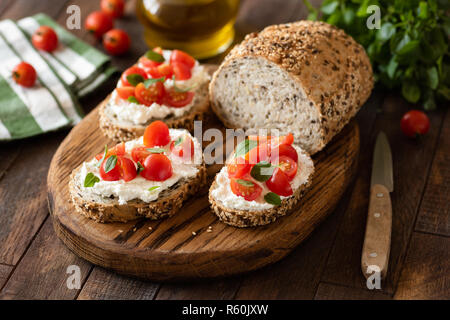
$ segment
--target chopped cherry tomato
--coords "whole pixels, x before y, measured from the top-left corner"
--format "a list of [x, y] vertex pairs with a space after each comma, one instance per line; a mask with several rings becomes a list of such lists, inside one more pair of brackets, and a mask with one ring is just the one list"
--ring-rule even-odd
[[143, 164], [144, 168], [140, 173], [141, 176], [148, 180], [155, 181], [164, 181], [168, 179], [172, 176], [173, 172], [171, 162], [168, 157], [163, 154], [159, 154], [153, 153], [146, 158]]
[[173, 70], [172, 66], [166, 63], [164, 63], [160, 65], [155, 67], [150, 68], [146, 71], [150, 74], [151, 78], [160, 78], [164, 77], [167, 79], [168, 79], [172, 78], [173, 74]]
[[[139, 59], [139, 63], [142, 64], [143, 68], [148, 69], [156, 67], [162, 64], [164, 62], [158, 62], [151, 60], [145, 56], [144, 56]], [[158, 47], [157, 47], [152, 50], [153, 51], [160, 54], [161, 55], [163, 55], [163, 52], [162, 48]]]
[[252, 167], [252, 165], [244, 160], [243, 158], [236, 158], [231, 162], [227, 165], [228, 178], [240, 178], [244, 176], [249, 173]]
[[266, 181], [266, 184], [270, 191], [271, 191], [281, 196], [289, 196], [293, 194], [293, 193], [288, 176], [284, 173], [282, 169], [278, 168], [276, 168], [272, 176], [269, 180]]
[[276, 164], [286, 175], [290, 181], [296, 176], [297, 172], [298, 165], [297, 164], [294, 160], [286, 156], [281, 156], [277, 159]]
[[139, 162], [143, 165], [143, 164], [145, 160], [151, 153], [148, 149], [147, 147], [136, 147], [132, 149], [131, 154], [132, 158], [136, 163]]
[[134, 96], [135, 88], [131, 86], [121, 86], [123, 87], [118, 87], [115, 89], [117, 92], [118, 96], [122, 99], [127, 100], [130, 96]]
[[[125, 155], [125, 143], [123, 142], [108, 150], [106, 157], [106, 158], [112, 155], [122, 156]], [[95, 158], [98, 160], [102, 159], [104, 154], [105, 153], [100, 153], [95, 156]]]
[[268, 161], [270, 157], [271, 153], [271, 149], [267, 143], [260, 143], [258, 146], [250, 150], [245, 156], [245, 160], [254, 165], [262, 161]]
[[113, 19], [118, 18], [122, 16], [124, 11], [124, 0], [101, 0], [101, 8], [103, 12], [104, 12], [113, 18]]
[[151, 148], [151, 147], [160, 146], [158, 147], [166, 146], [171, 140], [168, 127], [164, 122], [158, 120], [151, 123], [145, 130], [143, 140], [145, 146]]
[[292, 145], [293, 141], [294, 141], [294, 137], [292, 133], [287, 134], [289, 135], [279, 137], [279, 143], [282, 144]]
[[171, 54], [170, 60], [171, 64], [177, 63], [181, 63], [185, 65], [190, 69], [194, 67], [195, 63], [196, 62], [194, 58], [188, 54], [180, 50], [173, 50]]
[[12, 72], [12, 77], [15, 82], [20, 85], [26, 87], [32, 87], [34, 84], [36, 80], [37, 76], [36, 72], [34, 68], [31, 64], [24, 62], [22, 62], [15, 66]]
[[116, 181], [122, 178], [127, 182], [132, 180], [136, 177], [137, 173], [135, 165], [132, 160], [119, 155], [117, 155], [117, 160], [116, 164], [114, 168], [108, 172], [105, 172], [105, 165], [107, 161], [108, 157], [104, 160], [100, 167], [100, 175], [103, 180], [108, 181]]
[[140, 83], [136, 86], [135, 91], [135, 96], [139, 103], [149, 106], [155, 102], [161, 104], [165, 91], [164, 86], [162, 82], [157, 82], [146, 88], [145, 83]]
[[136, 66], [132, 66], [124, 71], [121, 77], [121, 81], [123, 86], [133, 86], [128, 82], [127, 77], [128, 76], [132, 74], [136, 74], [141, 75], [144, 79], [144, 80], [148, 78], [147, 73], [143, 69]]
[[51, 27], [47, 26], [40, 26], [34, 33], [32, 37], [32, 42], [34, 46], [38, 49], [50, 52], [54, 51], [57, 48], [58, 44], [58, 37], [56, 33]]
[[171, 152], [177, 156], [186, 159], [192, 159], [194, 155], [194, 145], [193, 141], [190, 137], [186, 136], [183, 136], [171, 142], [170, 147]]
[[129, 50], [130, 44], [130, 39], [128, 35], [125, 31], [118, 29], [114, 29], [109, 31], [104, 35], [103, 40], [103, 45], [106, 50], [112, 55], [119, 55], [123, 54]]
[[170, 88], [170, 89], [166, 91], [166, 93], [164, 97], [164, 104], [175, 108], [180, 108], [185, 106], [192, 102], [192, 101], [194, 97], [194, 92], [179, 92], [174, 89], [175, 88]]
[[401, 130], [407, 137], [414, 138], [425, 134], [429, 131], [430, 123], [428, 116], [424, 112], [417, 110], [412, 110], [406, 113], [405, 113], [401, 120]]
[[118, 158], [114, 168], [107, 172], [105, 172], [105, 165], [107, 161], [111, 156], [109, 156], [105, 158], [100, 167], [100, 176], [102, 180], [109, 181], [115, 181], [120, 180], [121, 176], [119, 159]]
[[[248, 180], [236, 179], [232, 178], [231, 180], [230, 178], [230, 186], [232, 191], [235, 195], [243, 197], [244, 199], [248, 201], [252, 201], [259, 197], [262, 191], [262, 189], [259, 185]], [[249, 184], [248, 186], [241, 183], [244, 183]]]
[[176, 80], [187, 80], [191, 78], [191, 69], [186, 65], [182, 63], [176, 62], [172, 62], [174, 63], [171, 63], [173, 68], [173, 72]]
[[286, 156], [292, 159], [296, 162], [298, 161], [298, 154], [295, 148], [291, 145], [286, 144], [282, 144], [280, 145], [272, 148], [271, 151], [271, 155], [272, 161], [276, 161], [276, 159], [282, 156]]
[[85, 22], [85, 28], [91, 33], [97, 37], [97, 39], [100, 39], [105, 33], [113, 28], [113, 19], [107, 14], [101, 11], [95, 11], [88, 15], [88, 16]]

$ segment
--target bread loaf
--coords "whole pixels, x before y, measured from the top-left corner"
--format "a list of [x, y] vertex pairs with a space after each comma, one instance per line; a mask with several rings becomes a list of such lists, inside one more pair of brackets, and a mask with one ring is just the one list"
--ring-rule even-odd
[[373, 79], [371, 65], [363, 47], [357, 43], [343, 31], [323, 22], [301, 21], [293, 23], [270, 26], [260, 32], [247, 35], [244, 41], [233, 49], [213, 76], [209, 89], [212, 109], [227, 127], [250, 129], [278, 129], [281, 135], [291, 131], [301, 147], [311, 154], [318, 152], [346, 125], [368, 98], [373, 87]]

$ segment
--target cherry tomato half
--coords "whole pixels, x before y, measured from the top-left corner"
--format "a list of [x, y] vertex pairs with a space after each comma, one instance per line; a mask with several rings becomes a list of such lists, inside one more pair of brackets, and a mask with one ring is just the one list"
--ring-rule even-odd
[[112, 55], [119, 55], [123, 54], [129, 50], [130, 44], [130, 39], [128, 35], [125, 31], [118, 29], [112, 29], [105, 34], [103, 38], [103, 45], [106, 50]]
[[99, 40], [105, 33], [113, 28], [113, 19], [107, 14], [101, 11], [96, 11], [89, 14], [85, 22], [85, 26], [86, 30], [93, 34]]
[[143, 140], [145, 146], [151, 148], [151, 147], [160, 146], [158, 147], [166, 146], [171, 140], [168, 127], [164, 122], [158, 120], [151, 123], [145, 130]]
[[134, 179], [137, 175], [136, 167], [132, 160], [129, 159], [122, 156], [116, 156], [117, 160], [114, 168], [107, 172], [105, 170], [105, 166], [108, 159], [112, 156], [108, 156], [102, 163], [100, 167], [100, 175], [102, 180], [109, 181], [117, 181], [123, 179], [128, 182]]
[[140, 173], [141, 176], [148, 180], [153, 181], [164, 181], [168, 179], [172, 176], [173, 172], [171, 162], [169, 158], [163, 154], [159, 154], [153, 153], [146, 158], [143, 164], [144, 168]]
[[194, 153], [194, 145], [193, 140], [189, 137], [185, 135], [171, 142], [170, 147], [171, 152], [177, 156], [184, 159], [189, 160], [193, 159]]
[[280, 145], [272, 148], [271, 151], [271, 160], [276, 162], [277, 158], [278, 158], [282, 156], [286, 156], [292, 159], [296, 162], [298, 162], [298, 154], [295, 148], [291, 145], [286, 144], [282, 144]]
[[129, 98], [130, 96], [134, 96], [135, 88], [131, 86], [121, 86], [123, 87], [118, 87], [115, 89], [117, 93], [120, 98], [125, 100]]
[[134, 94], [139, 103], [149, 106], [155, 102], [161, 104], [165, 92], [165, 88], [162, 82], [157, 82], [146, 88], [145, 83], [140, 83], [136, 86]]
[[152, 152], [148, 151], [148, 149], [149, 148], [141, 146], [143, 147], [136, 147], [132, 149], [131, 154], [132, 158], [136, 163], [139, 162], [143, 165], [143, 164], [145, 160], [151, 153]]
[[101, 8], [103, 12], [104, 12], [113, 18], [113, 19], [118, 18], [122, 16], [124, 11], [124, 0], [101, 0]]
[[121, 81], [123, 86], [133, 86], [128, 82], [127, 77], [128, 76], [133, 74], [137, 74], [143, 77], [144, 79], [144, 80], [148, 78], [147, 73], [143, 69], [136, 66], [132, 66], [124, 71], [121, 76]]
[[[107, 154], [105, 158], [107, 158], [112, 155], [122, 156], [125, 155], [125, 143], [123, 142], [117, 145], [112, 148], [108, 149], [108, 150]], [[101, 160], [103, 157], [104, 153], [100, 153], [95, 156], [95, 157], [97, 160]]]
[[[262, 188], [258, 185], [248, 180], [236, 179], [232, 178], [231, 180], [230, 178], [230, 186], [233, 193], [238, 196], [242, 197], [246, 200], [248, 201], [252, 201], [259, 197], [262, 191]], [[246, 185], [242, 184], [243, 182], [250, 185]]]
[[173, 74], [175, 75], [175, 79], [178, 80], [187, 80], [191, 78], [191, 69], [186, 65], [182, 63], [177, 62], [173, 62], [172, 64], [171, 62], [173, 69]]
[[240, 178], [244, 176], [250, 172], [252, 167], [252, 165], [244, 160], [243, 158], [235, 158], [233, 161], [228, 164], [227, 165], [227, 169], [228, 177], [231, 178]]
[[32, 42], [34, 46], [38, 49], [50, 52], [54, 51], [57, 48], [58, 44], [58, 37], [56, 33], [51, 27], [47, 26], [40, 26], [34, 33], [32, 36]]
[[24, 87], [32, 87], [34, 84], [36, 80], [37, 76], [36, 72], [34, 68], [31, 64], [24, 62], [22, 62], [17, 65], [14, 68], [12, 72], [12, 77], [15, 82], [20, 85]]
[[173, 50], [171, 54], [170, 61], [171, 64], [178, 63], [184, 64], [185, 65], [190, 69], [194, 67], [195, 63], [196, 62], [194, 58], [188, 54], [180, 50]]
[[152, 78], [160, 78], [164, 77], [167, 79], [168, 79], [172, 78], [173, 74], [173, 70], [172, 66], [166, 63], [164, 63], [155, 67], [149, 68], [147, 71], [151, 77]]
[[401, 122], [401, 130], [407, 137], [414, 138], [425, 134], [429, 131], [430, 123], [428, 116], [424, 112], [417, 110], [411, 110], [403, 115]]
[[281, 196], [289, 196], [293, 194], [292, 188], [291, 188], [289, 179], [285, 173], [280, 168], [276, 168], [272, 176], [269, 180], [266, 181], [266, 184], [270, 191], [271, 191]]
[[296, 176], [298, 167], [297, 162], [296, 162], [292, 159], [286, 156], [280, 156], [277, 161], [276, 165], [285, 173], [289, 180], [290, 181]]
[[174, 89], [175, 88], [171, 88], [167, 90], [163, 101], [165, 105], [176, 108], [180, 108], [185, 106], [192, 102], [192, 101], [194, 97], [194, 92], [179, 92]]

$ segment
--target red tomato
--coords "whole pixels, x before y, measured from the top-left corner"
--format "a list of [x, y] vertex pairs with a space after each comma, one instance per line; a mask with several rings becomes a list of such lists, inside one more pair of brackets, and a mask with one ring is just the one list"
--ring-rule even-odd
[[58, 37], [56, 33], [51, 27], [47, 26], [40, 26], [34, 33], [32, 37], [32, 42], [34, 46], [38, 49], [43, 50], [49, 52], [51, 52], [57, 48], [58, 44]]
[[250, 150], [245, 156], [245, 160], [254, 165], [262, 161], [268, 161], [270, 157], [271, 153], [270, 146], [266, 143], [260, 143], [258, 146]]
[[240, 178], [244, 176], [250, 172], [252, 167], [252, 165], [244, 160], [243, 158], [237, 158], [227, 165], [228, 178]]
[[279, 143], [282, 144], [292, 145], [293, 141], [294, 141], [294, 137], [292, 133], [287, 134], [289, 135], [279, 137]]
[[139, 103], [149, 106], [153, 104], [155, 102], [161, 104], [165, 91], [165, 90], [164, 86], [162, 82], [157, 82], [146, 88], [144, 84], [145, 83], [140, 83], [136, 86], [135, 91], [135, 96]]
[[177, 63], [181, 63], [185, 65], [190, 69], [194, 67], [195, 63], [196, 62], [194, 58], [188, 54], [182, 51], [178, 50], [173, 50], [171, 54], [170, 60], [171, 64]]
[[32, 87], [34, 84], [36, 80], [37, 76], [36, 72], [33, 66], [32, 65], [25, 62], [22, 62], [17, 65], [14, 68], [12, 72], [12, 77], [15, 82], [20, 85], [26, 87]]
[[134, 96], [135, 88], [131, 86], [121, 86], [123, 87], [118, 87], [114, 90], [116, 90], [118, 95], [121, 99], [125, 99], [125, 100], [129, 98], [130, 96]]
[[148, 156], [145, 160], [143, 164], [144, 168], [140, 173], [141, 176], [148, 180], [155, 181], [164, 181], [168, 179], [172, 176], [173, 172], [171, 162], [168, 157], [163, 154], [157, 154], [155, 153]]
[[168, 90], [167, 90], [163, 100], [164, 104], [172, 107], [177, 108], [183, 107], [191, 103], [194, 97], [194, 92], [179, 92], [172, 88]]
[[120, 156], [118, 156], [119, 167], [121, 176], [122, 179], [127, 182], [132, 180], [137, 177], [137, 172], [136, 167], [133, 161], [130, 159]]
[[129, 50], [130, 44], [130, 39], [128, 35], [125, 31], [118, 29], [114, 29], [109, 31], [104, 35], [103, 40], [103, 45], [106, 50], [112, 55], [119, 55], [123, 54]]
[[100, 39], [105, 33], [113, 28], [113, 19], [107, 14], [101, 11], [95, 11], [88, 15], [88, 16], [85, 22], [85, 27], [87, 31], [91, 33], [97, 37], [97, 39]]
[[429, 131], [430, 123], [428, 116], [424, 112], [417, 110], [411, 110], [403, 115], [401, 122], [401, 129], [407, 137], [414, 138], [425, 134]]
[[298, 165], [297, 164], [294, 160], [286, 156], [280, 156], [278, 159], [276, 164], [277, 164], [280, 169], [284, 172], [290, 181], [296, 176], [297, 172]]
[[[122, 156], [125, 155], [125, 143], [123, 142], [108, 150], [106, 157], [106, 158], [112, 155]], [[104, 154], [105, 153], [100, 153], [95, 156], [95, 158], [98, 160], [102, 159]]]
[[142, 164], [143, 164], [145, 160], [151, 153], [151, 152], [147, 150], [149, 148], [141, 146], [143, 147], [136, 147], [132, 149], [131, 154], [132, 158], [136, 163], [139, 162]]
[[171, 140], [168, 127], [164, 122], [158, 120], [151, 123], [145, 130], [143, 140], [145, 146], [150, 148], [157, 146], [161, 147], [162, 146], [166, 146]]
[[187, 80], [191, 78], [191, 69], [186, 65], [182, 63], [174, 62], [172, 63], [173, 71], [176, 80]]
[[173, 69], [171, 65], [165, 63], [154, 67], [150, 68], [146, 71], [150, 74], [151, 78], [160, 78], [164, 77], [167, 79], [168, 79], [172, 78], [173, 74]]
[[282, 156], [286, 156], [292, 159], [296, 162], [298, 162], [298, 154], [295, 148], [291, 145], [286, 144], [282, 144], [280, 145], [272, 148], [271, 151], [271, 160], [276, 162], [277, 158], [278, 158]]
[[124, 1], [122, 0], [101, 0], [101, 8], [103, 12], [104, 12], [113, 18], [118, 18], [122, 16], [124, 11]]
[[100, 176], [102, 180], [109, 181], [118, 181], [121, 177], [120, 163], [118, 158], [116, 164], [113, 169], [107, 172], [105, 172], [105, 165], [107, 161], [111, 156], [105, 158], [100, 167]]
[[[139, 59], [139, 63], [141, 63], [144, 68], [147, 69], [153, 68], [163, 63], [164, 62], [158, 62], [151, 60], [144, 56]], [[163, 52], [162, 48], [158, 47], [157, 47], [152, 50], [153, 51], [158, 53], [163, 56]]]
[[[182, 140], [180, 141], [176, 140], [171, 142], [170, 147], [171, 152], [177, 156], [183, 158], [188, 159], [192, 159], [194, 154], [194, 145], [193, 141], [190, 137], [186, 136], [180, 137]], [[178, 142], [177, 146], [175, 143]]]
[[279, 168], [276, 168], [272, 176], [269, 180], [266, 181], [266, 184], [270, 191], [271, 191], [281, 196], [289, 196], [293, 194], [292, 188], [291, 188], [288, 176]]
[[121, 80], [123, 86], [133, 86], [128, 82], [127, 77], [128, 76], [132, 74], [136, 74], [141, 75], [144, 79], [144, 80], [148, 78], [147, 73], [143, 69], [136, 66], [133, 66], [127, 69], [122, 73]]
[[249, 140], [253, 140], [258, 142], [259, 143], [266, 143], [267, 141], [271, 142], [269, 141], [274, 137], [272, 136], [261, 136], [253, 135], [249, 135], [248, 138]]
[[254, 200], [259, 197], [262, 191], [262, 188], [258, 185], [248, 180], [242, 180], [253, 185], [251, 186], [247, 186], [242, 184], [237, 181], [242, 179], [236, 179], [232, 178], [231, 180], [230, 178], [230, 186], [233, 193], [238, 196], [243, 197], [244, 197], [245, 200], [250, 201]]

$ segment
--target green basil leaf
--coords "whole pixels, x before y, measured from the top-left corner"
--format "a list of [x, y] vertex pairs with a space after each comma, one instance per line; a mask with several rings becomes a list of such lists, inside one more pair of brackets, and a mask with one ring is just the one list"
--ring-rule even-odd
[[322, 6], [321, 7], [321, 11], [325, 14], [330, 15], [335, 12], [335, 11], [339, 4], [339, 1], [333, 1], [331, 2], [326, 4]]
[[137, 97], [131, 96], [129, 97], [128, 97], [127, 101], [130, 101], [128, 102], [139, 104], [139, 101], [135, 98]]
[[402, 87], [402, 94], [405, 98], [407, 100], [412, 103], [416, 103], [420, 98], [421, 92], [419, 87], [415, 82], [409, 81], [404, 81]]
[[113, 155], [107, 158], [104, 168], [105, 173], [107, 173], [114, 169], [117, 163], [117, 156], [115, 155]]
[[413, 51], [419, 46], [420, 42], [417, 40], [409, 40], [409, 36], [405, 36], [400, 42], [397, 47], [397, 49], [396, 51], [398, 55], [404, 55], [409, 54]]
[[254, 183], [250, 181], [241, 179], [236, 179], [236, 182], [243, 186], [249, 187], [253, 187], [254, 185]]
[[281, 199], [279, 195], [273, 192], [268, 192], [264, 197], [265, 201], [270, 204], [278, 206], [279, 205], [281, 205]]
[[160, 77], [162, 78], [152, 78], [148, 79], [143, 82], [145, 87], [148, 88], [152, 85], [158, 82], [163, 82], [165, 81], [165, 77]]
[[417, 16], [421, 19], [427, 19], [428, 17], [428, 6], [427, 2], [423, 1], [422, 0], [419, 4], [419, 8], [417, 10], [418, 14]]
[[437, 109], [436, 108], [436, 104], [433, 91], [431, 90], [426, 90], [424, 94], [424, 101], [423, 105], [424, 109], [429, 111]]
[[146, 52], [145, 56], [149, 59], [153, 61], [158, 62], [160, 63], [165, 61], [164, 56], [152, 50], [150, 50]]
[[396, 32], [396, 28], [392, 23], [388, 22], [387, 23], [383, 23], [383, 24], [379, 30], [377, 31], [376, 38], [381, 41], [386, 41], [390, 39], [395, 33]]
[[349, 25], [352, 23], [355, 17], [355, 13], [353, 9], [349, 8], [346, 8], [343, 13], [343, 19], [346, 24]]
[[127, 75], [126, 79], [132, 86], [136, 86], [140, 83], [144, 81], [144, 79], [142, 75], [138, 74], [129, 74], [131, 75]]
[[266, 161], [262, 161], [256, 164], [255, 164], [251, 170], [250, 175], [256, 180], [262, 182], [269, 180], [272, 175], [275, 168], [272, 164]]
[[159, 186], [152, 186], [154, 187], [150, 187], [148, 190], [148, 191], [152, 191], [157, 189], [161, 187]]
[[236, 148], [234, 156], [235, 158], [243, 156], [247, 154], [247, 153], [258, 145], [257, 141], [253, 140], [245, 139], [247, 140], [242, 141]]
[[144, 170], [144, 167], [140, 162], [139, 160], [137, 163], [137, 174], [138, 174]]
[[106, 156], [108, 152], [108, 148], [107, 145], [105, 145], [104, 152], [102, 157], [96, 165], [96, 167], [100, 167], [100, 166], [103, 162], [104, 161]]
[[86, 176], [84, 182], [84, 187], [93, 187], [95, 184], [96, 183], [100, 181], [100, 179], [92, 173], [90, 171]]
[[175, 139], [174, 146], [177, 146], [182, 143], [183, 139], [183, 137], [178, 137], [176, 141]]
[[431, 67], [426, 70], [427, 80], [427, 84], [430, 88], [434, 90], [437, 89], [439, 82], [439, 76], [436, 67]]
[[396, 56], [394, 55], [389, 62], [389, 63], [387, 66], [387, 67], [386, 71], [390, 79], [394, 79], [395, 71], [396, 71], [398, 66], [398, 62], [396, 60]]
[[161, 148], [148, 148], [147, 150], [152, 153], [164, 153], [165, 151], [165, 149]]

